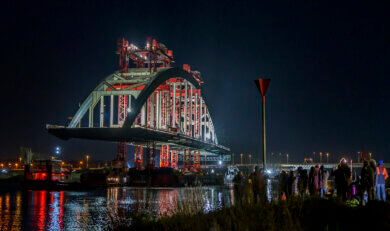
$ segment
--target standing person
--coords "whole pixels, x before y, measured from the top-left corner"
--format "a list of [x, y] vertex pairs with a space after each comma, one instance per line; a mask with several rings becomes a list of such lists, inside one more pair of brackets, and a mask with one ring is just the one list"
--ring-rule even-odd
[[335, 177], [335, 181], [337, 192], [338, 198], [343, 200], [344, 201], [348, 200], [347, 199], [347, 193], [348, 185], [351, 174], [350, 169], [348, 166], [347, 161], [343, 158], [342, 158], [337, 168], [338, 169], [334, 169], [333, 174]]
[[287, 186], [287, 191], [286, 196], [288, 200], [289, 198], [289, 197], [293, 196], [294, 183], [295, 179], [294, 171], [290, 171], [289, 174], [287, 182], [288, 183]]
[[301, 196], [303, 195], [301, 194], [303, 186], [302, 177], [301, 178], [303, 168], [302, 167], [298, 167], [297, 172], [296, 178], [297, 184], [297, 193], [300, 197]]
[[266, 187], [265, 180], [263, 175], [260, 171], [257, 165], [255, 168], [255, 171], [253, 175], [252, 186], [253, 194], [255, 203], [260, 202], [262, 202], [266, 200]]
[[301, 167], [299, 167], [298, 170], [297, 178], [298, 178], [297, 186], [298, 190], [298, 194], [303, 198], [306, 192], [307, 188], [307, 184], [308, 180], [307, 171], [305, 170]]
[[279, 198], [283, 198], [283, 195], [284, 193], [287, 198], [288, 190], [288, 176], [285, 170], [282, 170], [279, 175]]
[[386, 201], [385, 182], [388, 177], [388, 175], [386, 169], [387, 168], [384, 168], [383, 162], [381, 159], [379, 162], [378, 160], [377, 174], [376, 179], [376, 183], [377, 199], [380, 200]]
[[317, 195], [320, 193], [321, 185], [321, 174], [320, 169], [318, 165], [316, 165], [314, 170], [313, 177], [313, 184], [314, 194]]
[[372, 200], [372, 193], [370, 193], [370, 191], [373, 179], [372, 174], [373, 176], [371, 165], [370, 167], [367, 160], [364, 160], [363, 165], [363, 167], [361, 171], [360, 184], [360, 192], [361, 204], [363, 204], [364, 198], [364, 194], [366, 190], [368, 195], [369, 200]]
[[329, 173], [324, 167], [324, 166], [323, 164], [320, 168], [321, 174], [321, 179], [322, 177], [321, 182], [321, 199], [324, 195], [325, 197], [327, 193], [328, 183]]
[[234, 184], [234, 189], [238, 204], [239, 203], [241, 203], [243, 198], [243, 194], [245, 185], [245, 179], [244, 175], [242, 171], [241, 171], [237, 173], [233, 180]]
[[297, 196], [298, 194], [298, 175], [297, 171], [293, 171], [293, 179], [292, 190], [292, 194], [293, 196]]
[[310, 195], [313, 196], [315, 191], [314, 188], [314, 174], [315, 168], [313, 167], [311, 167], [309, 173], [309, 180], [308, 184], [309, 190]]
[[375, 160], [373, 159], [372, 158], [369, 162], [369, 182], [368, 199], [371, 200], [375, 200], [376, 195], [375, 191], [376, 189], [377, 171], [376, 169], [377, 165]]

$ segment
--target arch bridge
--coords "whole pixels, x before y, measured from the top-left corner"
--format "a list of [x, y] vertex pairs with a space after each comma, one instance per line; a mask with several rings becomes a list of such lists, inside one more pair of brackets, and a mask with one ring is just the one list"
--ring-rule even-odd
[[[182, 160], [184, 168], [194, 167], [199, 169], [201, 160], [211, 156], [220, 157], [224, 161], [223, 155], [229, 153], [230, 149], [219, 144], [211, 114], [202, 95], [201, 85], [203, 81], [198, 71], [191, 71], [189, 65], [183, 65], [183, 69], [170, 66], [173, 61], [173, 53], [156, 40], [148, 39], [146, 47], [141, 49], [123, 39], [119, 39], [117, 54], [119, 54], [119, 70], [102, 80], [84, 101], [66, 126], [47, 125], [48, 132], [64, 140], [72, 138], [112, 141], [118, 142], [117, 157], [114, 164], [120, 167], [126, 166], [128, 145], [134, 146], [134, 165], [138, 168], [155, 166], [157, 150], [160, 154], [160, 167], [178, 167], [179, 159]], [[136, 68], [129, 68], [130, 59], [134, 62]]]

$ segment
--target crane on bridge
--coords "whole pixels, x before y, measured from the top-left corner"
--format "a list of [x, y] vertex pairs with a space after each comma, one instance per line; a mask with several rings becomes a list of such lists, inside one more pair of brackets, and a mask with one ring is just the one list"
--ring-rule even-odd
[[[140, 48], [121, 37], [118, 41], [116, 52], [119, 56], [119, 70], [105, 78], [84, 101], [67, 126], [59, 126], [47, 125], [48, 132], [62, 139], [76, 138], [113, 141], [118, 142], [116, 159], [112, 162], [114, 166], [126, 167], [127, 159], [127, 145], [134, 145], [134, 164], [135, 168], [151, 167], [155, 166], [157, 150], [161, 153], [159, 167], [167, 167], [178, 168], [179, 160], [182, 160], [184, 168], [200, 168], [201, 155], [210, 157], [223, 155], [229, 153], [229, 148], [219, 145], [214, 126], [209, 110], [202, 96], [200, 87], [203, 83], [200, 72], [191, 70], [190, 65], [184, 64], [182, 69], [170, 66], [174, 62], [172, 50], [168, 50], [164, 44], [158, 43], [156, 39], [148, 38], [144, 48]], [[106, 99], [109, 103], [108, 113], [105, 104]], [[134, 68], [130, 68], [130, 62], [134, 64]], [[98, 122], [94, 120], [96, 116], [100, 118]], [[96, 107], [99, 103], [101, 107]]]

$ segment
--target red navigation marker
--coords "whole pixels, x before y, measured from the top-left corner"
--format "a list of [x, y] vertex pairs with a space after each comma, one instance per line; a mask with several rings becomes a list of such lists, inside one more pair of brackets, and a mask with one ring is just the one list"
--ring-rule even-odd
[[270, 83], [271, 79], [258, 79], [253, 81], [255, 82], [255, 83], [259, 91], [263, 98], [263, 102], [264, 102], [264, 98], [266, 94], [266, 92]]
[[[258, 79], [254, 81], [259, 91], [262, 96], [262, 115], [263, 133], [263, 169], [265, 173], [266, 171], [266, 136], [265, 109], [265, 95], [271, 80], [272, 79]], [[259, 160], [260, 162], [260, 157]]]

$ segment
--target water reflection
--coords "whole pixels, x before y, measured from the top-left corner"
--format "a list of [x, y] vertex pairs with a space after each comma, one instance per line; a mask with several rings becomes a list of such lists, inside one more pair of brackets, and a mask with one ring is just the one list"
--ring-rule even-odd
[[229, 188], [221, 187], [204, 187], [200, 188], [113, 188], [81, 192], [63, 191], [58, 192], [38, 191], [21, 191], [0, 193], [0, 230], [103, 230], [107, 229], [107, 224], [112, 224], [113, 221], [129, 221], [129, 213], [147, 213], [151, 216], [159, 217], [165, 215], [171, 215], [178, 211], [187, 211], [185, 212], [202, 211], [209, 212], [214, 210], [223, 206], [229, 206], [234, 203], [233, 190]]

